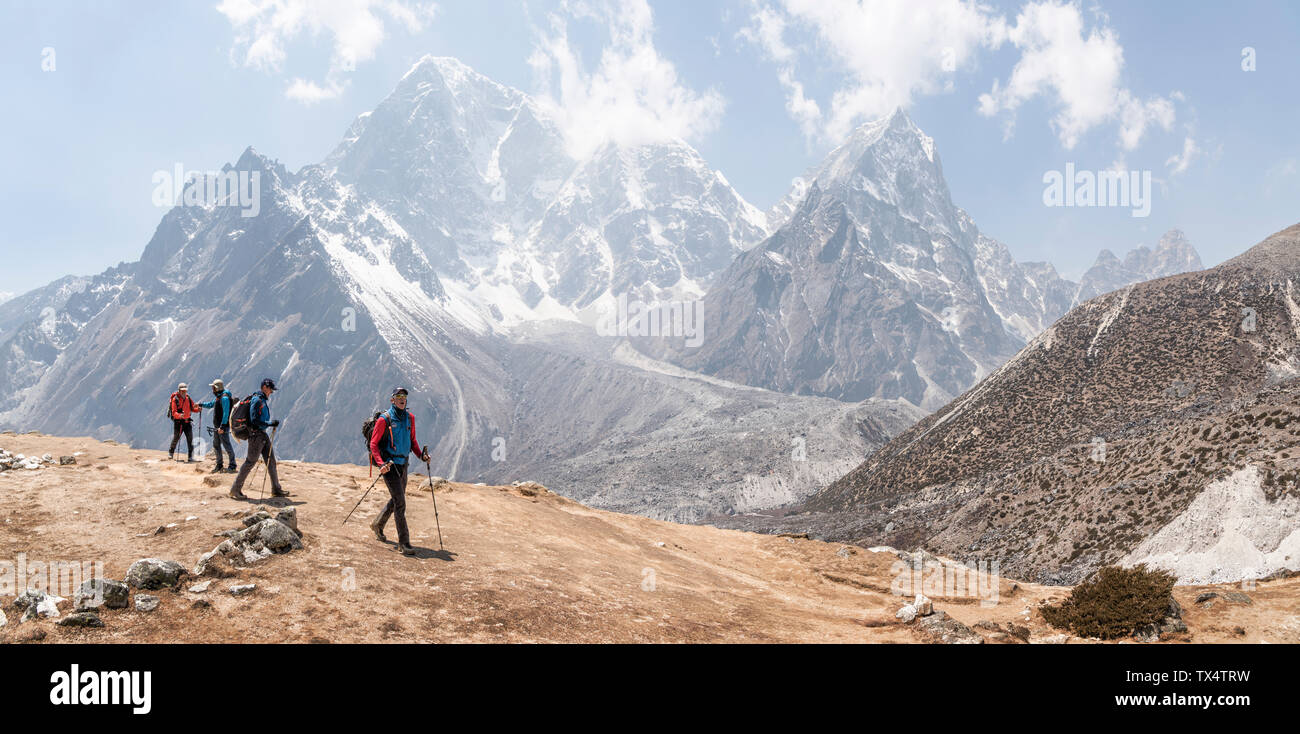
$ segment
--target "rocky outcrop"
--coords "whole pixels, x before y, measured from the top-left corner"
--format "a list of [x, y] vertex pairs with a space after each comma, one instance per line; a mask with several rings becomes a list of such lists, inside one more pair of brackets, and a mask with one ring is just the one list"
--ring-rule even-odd
[[221, 577], [231, 575], [231, 569], [251, 565], [274, 554], [281, 554], [303, 549], [296, 508], [289, 507], [281, 511], [273, 519], [267, 510], [259, 508], [248, 513], [239, 519], [245, 528], [229, 532], [228, 537], [210, 551], [201, 556], [192, 571], [195, 576], [214, 576]]
[[136, 589], [153, 590], [177, 587], [187, 572], [184, 566], [174, 561], [152, 558], [147, 558], [136, 561], [129, 567], [126, 577], [126, 583], [131, 587]]

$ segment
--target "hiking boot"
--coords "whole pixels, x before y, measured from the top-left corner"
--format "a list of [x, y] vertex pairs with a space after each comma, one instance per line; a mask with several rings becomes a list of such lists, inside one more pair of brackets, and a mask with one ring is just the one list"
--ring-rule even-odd
[[223, 466], [217, 466], [209, 472], [213, 474], [226, 472]]
[[374, 532], [376, 539], [382, 542], [388, 542], [388, 541], [379, 522], [380, 518], [377, 518], [369, 524], [370, 529]]
[[250, 499], [246, 495], [241, 492], [237, 493], [236, 492], [232, 492], [227, 495], [232, 499], [239, 500], [246, 500]]
[[281, 489], [273, 489], [271, 497], [276, 498], [287, 498], [291, 494]]
[[233, 466], [230, 467], [226, 469], [225, 468], [225, 473], [234, 474], [238, 472], [237, 468]]
[[416, 549], [409, 545], [401, 544], [399, 543], [394, 549], [406, 556], [411, 556], [416, 554]]
[[174, 457], [173, 453], [169, 453], [168, 456], [168, 461], [174, 461]]

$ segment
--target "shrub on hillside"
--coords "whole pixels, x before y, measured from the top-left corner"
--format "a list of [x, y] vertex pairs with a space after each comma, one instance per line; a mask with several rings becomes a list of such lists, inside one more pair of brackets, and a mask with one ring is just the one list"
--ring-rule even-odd
[[1175, 576], [1163, 570], [1149, 569], [1141, 564], [1131, 568], [1112, 566], [1101, 568], [1091, 577], [1075, 587], [1068, 598], [1059, 604], [1042, 608], [1042, 616], [1052, 626], [1070, 631], [1078, 636], [1111, 639], [1128, 636], [1144, 625], [1161, 623], [1170, 607]]

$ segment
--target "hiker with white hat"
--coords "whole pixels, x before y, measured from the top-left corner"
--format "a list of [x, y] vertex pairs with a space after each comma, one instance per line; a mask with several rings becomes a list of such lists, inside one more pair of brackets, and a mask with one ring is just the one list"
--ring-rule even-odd
[[[216, 465], [211, 473], [236, 473], [235, 456], [231, 438], [229, 419], [234, 400], [231, 394], [225, 387], [222, 379], [217, 378], [210, 385], [213, 395], [213, 399], [200, 404], [200, 408], [214, 410], [213, 427], [208, 430], [212, 434], [216, 457]], [[225, 454], [229, 456], [229, 467], [225, 467], [223, 460], [223, 446]]]
[[177, 391], [170, 396], [168, 414], [173, 422], [173, 435], [168, 454], [168, 459], [173, 460], [174, 453], [180, 437], [183, 432], [187, 442], [187, 462], [193, 463], [193, 448], [192, 413], [200, 412], [201, 408], [192, 400], [187, 391], [187, 384], [182, 382], [178, 386]]

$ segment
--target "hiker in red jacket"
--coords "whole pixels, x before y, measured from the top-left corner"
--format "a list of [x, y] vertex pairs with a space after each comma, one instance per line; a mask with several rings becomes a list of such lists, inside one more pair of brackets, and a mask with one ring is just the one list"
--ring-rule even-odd
[[406, 555], [413, 555], [415, 551], [410, 544], [409, 531], [405, 515], [406, 503], [405, 494], [408, 476], [408, 456], [414, 452], [427, 462], [429, 458], [427, 447], [422, 449], [418, 443], [414, 419], [406, 409], [408, 392], [405, 388], [394, 388], [391, 397], [391, 407], [377, 418], [370, 437], [370, 452], [372, 460], [381, 467], [380, 472], [390, 493], [390, 500], [380, 515], [370, 525], [378, 540], [387, 542], [384, 529], [390, 517], [394, 515], [398, 536], [398, 545], [395, 549]]
[[170, 396], [170, 415], [173, 421], [173, 435], [168, 454], [169, 460], [173, 460], [173, 456], [180, 436], [183, 431], [187, 442], [187, 462], [193, 462], [193, 444], [191, 414], [202, 411], [200, 406], [194, 402], [187, 392], [187, 383], [180, 383], [177, 390]]

